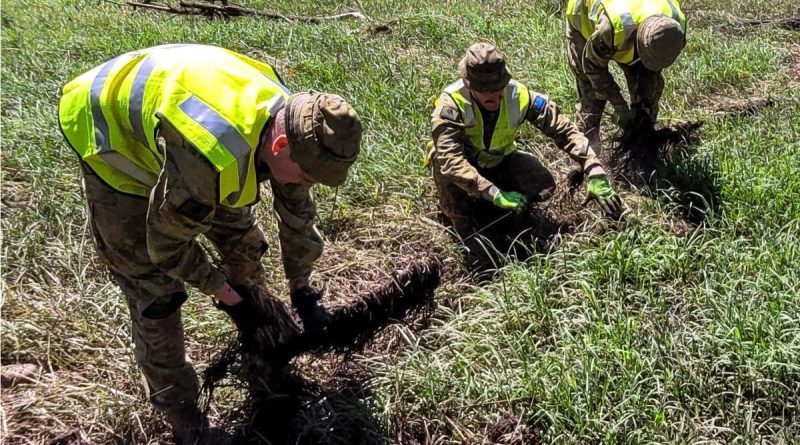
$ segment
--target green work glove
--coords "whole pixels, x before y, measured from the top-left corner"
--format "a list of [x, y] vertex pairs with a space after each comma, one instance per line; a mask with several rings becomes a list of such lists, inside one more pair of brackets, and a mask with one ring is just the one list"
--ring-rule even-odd
[[607, 176], [605, 173], [589, 175], [587, 187], [587, 195], [584, 204], [592, 200], [597, 201], [600, 206], [607, 215], [617, 218], [620, 216], [622, 208], [622, 201], [611, 185]]
[[511, 210], [517, 213], [524, 211], [527, 206], [527, 200], [523, 194], [516, 192], [504, 192], [493, 186], [491, 191], [492, 201], [494, 205], [500, 208]]
[[625, 129], [630, 122], [632, 117], [632, 113], [627, 103], [623, 101], [623, 103], [617, 105], [613, 105], [614, 111], [612, 117], [612, 122], [616, 125], [621, 129]]

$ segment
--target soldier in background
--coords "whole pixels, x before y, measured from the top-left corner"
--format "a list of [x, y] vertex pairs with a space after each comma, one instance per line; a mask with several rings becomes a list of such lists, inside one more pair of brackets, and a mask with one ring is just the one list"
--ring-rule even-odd
[[[584, 136], [547, 96], [529, 90], [526, 86], [512, 78], [503, 53], [492, 44], [476, 43], [469, 47], [459, 65], [460, 79], [448, 86], [436, 101], [432, 117], [432, 131], [433, 145], [430, 156], [434, 180], [438, 190], [441, 208], [462, 238], [469, 238], [480, 229], [474, 217], [476, 201], [483, 200], [490, 202], [501, 211], [525, 212], [530, 203], [541, 201], [551, 194], [555, 184], [553, 176], [532, 154], [517, 150], [515, 139], [517, 131], [523, 122], [529, 122], [553, 140], [557, 147], [566, 152], [588, 177], [588, 198], [596, 200], [608, 214], [620, 213], [621, 200], [612, 187], [600, 161]], [[466, 243], [471, 252], [481, 248], [474, 243]]]
[[[673, 64], [685, 46], [686, 40], [686, 21], [678, 0], [569, 0], [565, 14], [567, 22], [567, 53], [570, 66], [575, 76], [579, 99], [578, 126], [589, 139], [591, 147], [598, 152], [600, 140], [600, 123], [606, 101], [610, 102], [614, 109], [612, 119], [617, 126], [626, 131], [631, 124], [652, 126], [658, 117], [659, 103], [664, 87], [662, 70]], [[608, 69], [608, 65], [611, 60], [615, 61], [624, 73], [628, 86], [631, 102], [627, 103]]]

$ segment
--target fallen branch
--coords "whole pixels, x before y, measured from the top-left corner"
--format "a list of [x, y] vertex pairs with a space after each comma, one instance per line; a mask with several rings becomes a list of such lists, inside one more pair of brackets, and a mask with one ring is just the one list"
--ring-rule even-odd
[[738, 101], [732, 100], [718, 104], [718, 110], [712, 113], [714, 116], [745, 116], [754, 114], [759, 112], [763, 109], [772, 107], [775, 105], [775, 101], [770, 97], [753, 97]]
[[[225, 2], [218, 4], [185, 0], [181, 0], [178, 7], [160, 3], [142, 2], [130, 0], [123, 4], [135, 8], [152, 9], [175, 14], [188, 15], [201, 15], [215, 17], [230, 17], [253, 16], [295, 23], [319, 23], [323, 21], [346, 19], [366, 20], [367, 18], [364, 14], [355, 11], [325, 16], [288, 16], [272, 11], [258, 10]], [[120, 5], [122, 4], [112, 0], [103, 0], [110, 3]]]
[[[135, 8], [139, 7], [144, 8], [153, 9], [175, 13], [183, 13], [183, 12], [175, 8], [166, 5], [146, 3], [142, 3], [133, 1], [128, 1], [126, 4]], [[109, 0], [105, 0], [105, 1], [119, 5], [123, 5], [122, 4]]]
[[735, 25], [748, 26], [771, 26], [775, 25], [788, 30], [796, 30], [800, 29], [800, 16], [796, 17], [781, 19], [765, 19], [743, 20]]

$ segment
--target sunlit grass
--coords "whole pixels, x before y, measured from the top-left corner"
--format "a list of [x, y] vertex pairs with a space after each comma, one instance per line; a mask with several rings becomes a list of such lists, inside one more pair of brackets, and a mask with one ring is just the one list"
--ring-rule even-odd
[[[430, 330], [404, 333], [408, 344], [400, 353], [373, 354], [358, 360], [375, 374], [371, 403], [394, 439], [404, 433], [452, 444], [469, 439], [508, 411], [538, 430], [544, 443], [796, 443], [800, 438], [800, 300], [797, 296], [800, 283], [800, 77], [790, 71], [800, 52], [799, 33], [770, 27], [730, 28], [731, 16], [780, 17], [797, 13], [794, 0], [727, 2], [704, 0], [682, 3], [690, 12], [690, 38], [685, 54], [667, 72], [663, 119], [705, 119], [695, 151], [677, 169], [691, 173], [691, 162], [707, 160], [715, 169], [720, 201], [699, 226], [670, 231], [670, 221], [679, 217], [676, 189], [622, 192], [634, 211], [629, 223], [615, 230], [564, 235], [554, 251], [506, 268], [494, 282], [478, 287], [448, 281], [439, 296], [454, 303], [440, 309]], [[122, 52], [163, 43], [194, 42], [221, 45], [273, 63], [292, 90], [316, 89], [337, 92], [353, 103], [364, 121], [364, 151], [347, 184], [339, 190], [318, 189], [320, 216], [368, 215], [370, 207], [395, 205], [399, 225], [405, 215], [436, 217], [434, 187], [421, 161], [434, 96], [457, 77], [456, 65], [466, 46], [476, 39], [491, 39], [506, 51], [514, 76], [557, 101], [569, 115], [574, 110], [574, 84], [564, 56], [564, 28], [557, 1], [443, 2], [372, 0], [329, 3], [304, 0], [286, 3], [249, 1], [244, 4], [302, 16], [359, 10], [369, 21], [342, 20], [310, 25], [246, 18], [223, 20], [136, 11], [96, 1], [8, 0], [2, 7], [2, 182], [3, 364], [29, 360], [43, 366], [42, 383], [31, 399], [4, 397], [4, 408], [30, 402], [30, 409], [7, 420], [12, 440], [42, 443], [74, 428], [98, 444], [119, 436], [155, 444], [164, 430], [142, 395], [129, 344], [127, 308], [119, 291], [96, 258], [87, 232], [77, 162], [57, 130], [56, 105], [60, 86], [74, 76]], [[202, 366], [230, 327], [202, 295], [194, 295], [187, 307], [186, 322], [191, 356]], [[740, 99], [770, 95], [776, 104], [751, 115], [734, 117], [714, 114], [715, 97]], [[565, 172], [570, 162], [551, 145], [536, 145], [554, 171]], [[267, 262], [276, 282], [282, 279], [275, 246]], [[534, 128], [520, 132], [528, 144], [547, 142]], [[374, 25], [388, 25], [388, 32], [372, 33]], [[275, 240], [274, 229], [265, 218], [269, 239]]]

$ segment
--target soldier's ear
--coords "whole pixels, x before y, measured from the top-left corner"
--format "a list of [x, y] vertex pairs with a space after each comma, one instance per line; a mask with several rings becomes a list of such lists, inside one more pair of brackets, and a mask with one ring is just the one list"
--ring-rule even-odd
[[273, 155], [277, 155], [282, 152], [288, 147], [288, 139], [286, 135], [282, 134], [274, 140], [271, 149]]

